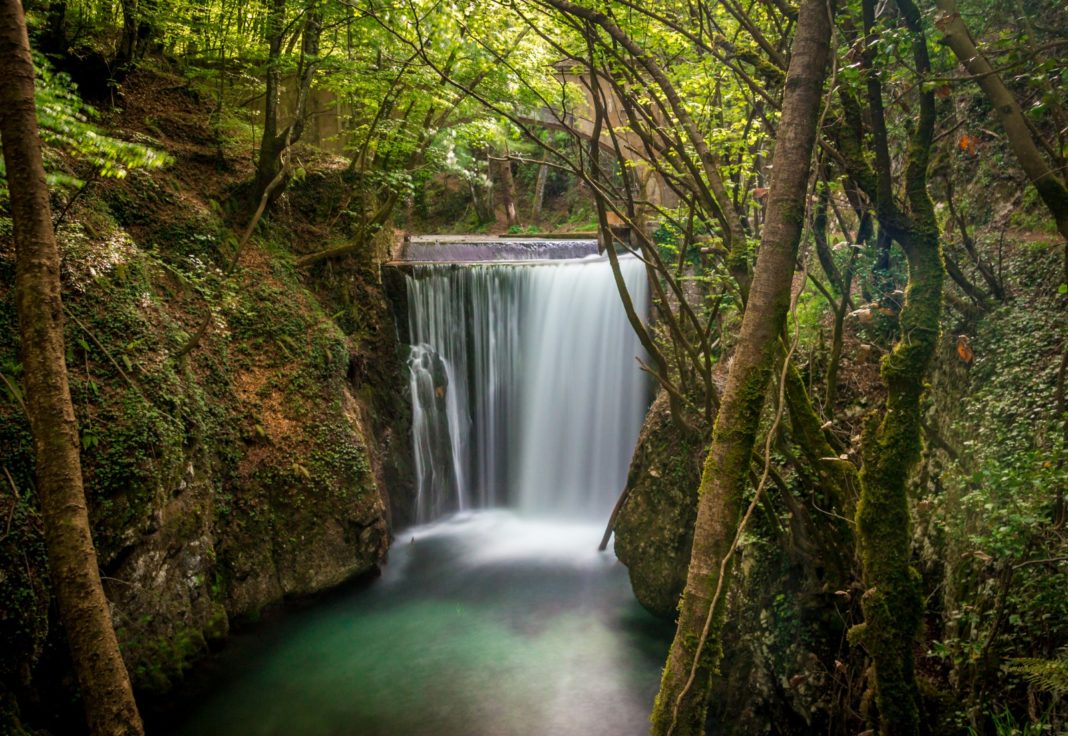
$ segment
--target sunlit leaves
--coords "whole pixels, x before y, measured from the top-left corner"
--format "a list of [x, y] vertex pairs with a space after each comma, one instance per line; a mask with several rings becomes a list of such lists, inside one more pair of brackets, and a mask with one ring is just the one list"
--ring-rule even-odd
[[[73, 188], [83, 185], [82, 177], [122, 179], [133, 169], [154, 169], [169, 164], [169, 157], [160, 150], [144, 144], [122, 140], [105, 134], [93, 121], [96, 112], [81, 100], [66, 76], [54, 72], [43, 57], [37, 57], [38, 78], [36, 85], [36, 101], [40, 135], [48, 153], [61, 153], [70, 157], [74, 162], [78, 175], [62, 168], [47, 165], [53, 156], [46, 156], [47, 176], [51, 187]], [[6, 199], [6, 181], [1, 181], [0, 195]], [[5, 173], [0, 160], [0, 174]]]

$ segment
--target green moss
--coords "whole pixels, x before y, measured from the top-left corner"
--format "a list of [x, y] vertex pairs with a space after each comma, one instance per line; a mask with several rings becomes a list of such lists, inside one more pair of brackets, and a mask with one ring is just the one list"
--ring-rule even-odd
[[615, 522], [615, 554], [628, 568], [632, 587], [638, 600], [651, 612], [666, 620], [674, 620], [687, 575], [702, 467], [707, 450], [707, 437], [701, 432], [690, 434], [681, 433], [671, 420], [666, 395], [660, 393], [650, 410], [635, 452], [627, 482], [628, 497]]
[[919, 706], [912, 650], [922, 622], [923, 606], [919, 574], [910, 566], [911, 538], [907, 491], [908, 474], [918, 459], [921, 446], [920, 400], [928, 366], [937, 346], [941, 313], [942, 262], [937, 238], [919, 237], [905, 244], [910, 266], [910, 281], [900, 319], [902, 337], [881, 364], [881, 372], [888, 389], [886, 411], [881, 420], [872, 416], [866, 427], [863, 439], [864, 464], [860, 475], [861, 495], [856, 514], [858, 539], [866, 589], [862, 602], [866, 628], [854, 635], [872, 657], [881, 734], [907, 735], [919, 732]]
[[135, 637], [122, 638], [122, 648], [125, 659], [136, 663], [129, 671], [135, 688], [146, 693], [164, 693], [180, 681], [193, 662], [207, 652], [207, 642], [201, 629], [196, 627], [182, 627], [161, 637], [146, 640]]
[[[365, 413], [375, 430], [394, 431], [389, 422], [408, 413], [402, 391], [382, 392], [377, 387], [401, 380], [393, 327], [369, 252], [353, 256], [353, 269], [329, 269], [330, 284], [293, 267], [294, 220], [314, 208], [277, 211], [261, 225], [232, 276], [221, 271], [233, 255], [233, 229], [204, 195], [163, 171], [91, 186], [71, 210], [63, 271], [68, 371], [83, 447], [83, 467], [94, 533], [126, 660], [140, 690], [169, 689], [210, 643], [226, 637], [232, 617], [253, 617], [296, 587], [307, 593], [353, 569], [371, 567], [384, 553], [385, 527], [371, 461], [378, 449], [373, 432], [355, 419], [361, 403], [384, 410]], [[49, 593], [43, 545], [33, 492], [34, 467], [31, 437], [15, 400], [0, 384], [0, 467], [9, 472], [21, 496], [10, 503], [6, 474], [0, 476], [0, 693], [28, 674], [48, 642]], [[16, 385], [20, 379], [11, 258], [0, 258], [0, 371]], [[334, 212], [346, 191], [337, 178], [315, 176], [294, 185], [291, 194]], [[179, 361], [174, 354], [210, 311], [211, 322], [199, 347]], [[333, 548], [316, 547], [324, 527], [333, 533]], [[408, 444], [393, 437], [390, 451], [402, 456]], [[0, 238], [10, 238], [10, 221], [0, 215]], [[373, 525], [382, 539], [369, 542], [360, 533]], [[319, 305], [342, 294], [348, 308]], [[183, 182], [198, 162], [184, 159]]]

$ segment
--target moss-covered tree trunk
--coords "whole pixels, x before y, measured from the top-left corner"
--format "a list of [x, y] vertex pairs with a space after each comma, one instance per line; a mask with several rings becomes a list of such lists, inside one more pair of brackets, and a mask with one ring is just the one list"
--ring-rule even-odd
[[719, 638], [731, 568], [728, 564], [720, 581], [720, 566], [732, 546], [739, 521], [742, 498], [748, 478], [752, 454], [768, 383], [788, 309], [797, 250], [804, 219], [807, 185], [828, 56], [831, 24], [827, 5], [819, 0], [806, 0], [801, 5], [776, 142], [776, 174], [772, 183], [765, 229], [736, 350], [713, 433], [713, 442], [703, 470], [692, 554], [676, 633], [665, 668], [652, 718], [654, 734], [703, 734], [711, 679], [718, 666], [721, 650]]
[[40, 502], [51, 578], [61, 621], [67, 636], [91, 732], [119, 736], [143, 733], [143, 729], [102, 588], [82, 483], [78, 432], [70, 395], [65, 360], [60, 283], [60, 259], [53, 229], [36, 119], [34, 72], [20, 0], [1, 0], [0, 5], [0, 126], [16, 248], [16, 296], [26, 406], [34, 442], [37, 490]]
[[910, 566], [910, 523], [907, 494], [908, 475], [920, 455], [921, 409], [920, 404], [927, 368], [938, 341], [943, 273], [937, 231], [931, 231], [900, 240], [909, 261], [909, 282], [900, 321], [902, 337], [882, 363], [881, 373], [889, 392], [884, 415], [868, 427], [864, 435], [863, 466], [860, 474], [861, 494], [856, 517], [865, 589], [862, 604], [865, 622], [851, 631], [851, 639], [863, 645], [873, 660], [880, 732], [884, 736], [907, 736], [918, 733], [919, 710], [914, 671], [914, 646], [923, 611], [919, 574]]
[[[944, 273], [935, 211], [927, 191], [927, 175], [934, 132], [935, 114], [933, 91], [920, 91], [918, 118], [909, 143], [905, 176], [907, 212], [895, 203], [891, 189], [891, 171], [881, 86], [874, 74], [869, 79], [869, 102], [876, 150], [875, 191], [879, 224], [904, 251], [908, 262], [908, 281], [904, 305], [899, 317], [900, 336], [891, 353], [882, 359], [881, 374], [888, 390], [884, 415], [870, 420], [863, 437], [863, 466], [860, 474], [861, 494], [856, 514], [857, 532], [865, 589], [862, 604], [865, 621], [850, 632], [851, 641], [861, 644], [872, 658], [879, 731], [883, 736], [912, 736], [919, 733], [920, 711], [914, 668], [914, 647], [922, 620], [923, 606], [919, 575], [910, 564], [911, 535], [907, 488], [908, 475], [919, 457], [921, 446], [921, 399], [928, 366], [936, 350], [939, 336]], [[919, 10], [911, 0], [897, 0], [906, 26], [911, 34], [914, 66], [921, 77], [931, 71]], [[868, 59], [873, 58], [875, 17], [874, 0], [864, 0], [865, 28], [869, 35]]]

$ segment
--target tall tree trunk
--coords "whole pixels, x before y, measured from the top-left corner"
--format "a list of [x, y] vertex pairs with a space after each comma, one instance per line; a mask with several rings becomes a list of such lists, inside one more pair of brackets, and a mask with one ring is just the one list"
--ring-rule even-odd
[[[38, 51], [50, 54], [62, 55], [68, 53], [67, 24], [67, 0], [52, 0], [46, 4], [43, 12], [45, 19], [43, 30], [37, 37]], [[42, 13], [40, 8], [34, 8], [33, 12]]]
[[652, 719], [654, 734], [703, 734], [711, 679], [719, 664], [722, 646], [719, 640], [731, 570], [729, 563], [723, 567], [723, 579], [719, 581], [721, 562], [729, 555], [738, 526], [742, 500], [767, 387], [788, 310], [797, 251], [804, 219], [807, 187], [821, 95], [829, 53], [831, 23], [827, 4], [819, 0], [805, 0], [800, 8], [776, 144], [775, 176], [772, 182], [763, 237], [738, 340], [703, 473], [687, 585], [682, 599], [677, 631], [665, 667]]
[[512, 171], [512, 163], [509, 157], [509, 152], [506, 147], [504, 160], [498, 162], [501, 181], [502, 185], [501, 190], [507, 225], [510, 227], [518, 224], [517, 202], [517, 195], [515, 182]]
[[117, 49], [115, 62], [117, 66], [123, 66], [134, 60], [138, 41], [138, 0], [121, 0], [121, 7], [123, 23], [122, 32]]
[[[264, 119], [264, 128], [253, 186], [251, 202], [258, 202], [270, 184], [282, 169], [282, 154], [290, 146], [298, 142], [304, 131], [312, 83], [318, 60], [322, 27], [321, 8], [317, 0], [312, 0], [307, 10], [302, 35], [302, 62], [298, 76], [298, 92], [293, 121], [285, 128], [279, 131], [279, 121], [281, 113], [281, 85], [280, 62], [285, 29], [286, 0], [272, 0], [267, 23], [268, 57]], [[276, 187], [271, 194], [271, 201], [283, 192], [284, 184]]]
[[16, 297], [27, 411], [34, 441], [37, 489], [40, 500], [51, 577], [61, 621], [68, 639], [91, 733], [118, 735], [142, 734], [143, 729], [103, 592], [82, 483], [78, 432], [66, 372], [60, 287], [60, 260], [52, 225], [48, 191], [42, 161], [34, 95], [34, 72], [20, 0], [0, 0], [0, 131], [8, 180], [16, 251]]
[[279, 137], [278, 129], [281, 86], [280, 60], [284, 33], [286, 0], [271, 0], [267, 17], [265, 32], [268, 45], [268, 55], [265, 78], [264, 124], [252, 196], [253, 201], [258, 201], [267, 184], [276, 174], [280, 150], [276, 150], [276, 143]]
[[485, 178], [475, 175], [469, 181], [472, 200], [477, 220], [479, 225], [496, 223], [496, 214], [494, 204], [494, 186], [493, 177], [495, 168], [488, 149], [479, 152], [485, 157]]
[[116, 50], [114, 66], [118, 75], [124, 74], [123, 67], [128, 67], [146, 54], [151, 43], [161, 39], [158, 15], [158, 0], [120, 0], [123, 25], [122, 32]]
[[[924, 609], [918, 572], [910, 564], [911, 538], [907, 483], [909, 474], [919, 457], [921, 445], [921, 402], [927, 368], [938, 344], [944, 274], [937, 220], [926, 186], [935, 122], [934, 94], [929, 89], [919, 92], [919, 115], [908, 145], [909, 154], [905, 174], [908, 214], [893, 201], [890, 160], [880, 82], [874, 76], [869, 79], [870, 110], [876, 151], [877, 210], [880, 226], [904, 251], [909, 268], [904, 306], [899, 316], [900, 339], [881, 363], [881, 374], [887, 387], [886, 412], [871, 419], [864, 431], [861, 493], [856, 515], [858, 544], [863, 570], [865, 592], [861, 600], [865, 622], [850, 631], [850, 642], [861, 644], [872, 658], [879, 733], [883, 736], [913, 736], [919, 733], [920, 715], [919, 696], [915, 678], [914, 649]], [[921, 15], [912, 0], [896, 0], [912, 38], [913, 60], [919, 78], [931, 72]], [[875, 0], [864, 0], [865, 27], [868, 37], [867, 59], [874, 57]]]
[[540, 219], [544, 203], [545, 191], [548, 177], [549, 169], [548, 165], [544, 162], [547, 158], [548, 154], [544, 154], [543, 161], [539, 166], [536, 179], [531, 211], [531, 220], [535, 222]]

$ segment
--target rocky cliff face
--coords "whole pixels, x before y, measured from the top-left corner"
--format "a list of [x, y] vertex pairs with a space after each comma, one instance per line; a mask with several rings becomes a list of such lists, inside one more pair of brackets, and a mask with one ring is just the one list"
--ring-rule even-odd
[[[329, 209], [345, 196], [340, 176], [325, 162], [323, 172], [296, 183], [228, 276], [224, 271], [233, 255], [232, 228], [218, 204], [246, 174], [237, 162], [219, 154], [200, 100], [172, 80], [137, 76], [127, 83], [125, 110], [113, 123], [127, 135], [150, 135], [177, 159], [167, 170], [91, 187], [61, 227], [70, 379], [82, 437], [84, 469], [96, 544], [119, 638], [136, 687], [142, 692], [166, 690], [234, 624], [256, 619], [263, 609], [291, 597], [310, 595], [376, 570], [388, 551], [391, 510], [403, 517], [411, 496], [405, 387], [392, 318], [379, 282], [374, 247], [307, 273], [294, 268], [292, 255], [348, 234], [334, 211], [332, 230], [318, 224], [319, 213], [292, 206], [303, 196]], [[24, 719], [62, 731], [64, 713], [75, 712], [61, 629], [50, 612], [47, 572], [33, 489], [33, 464], [28, 426], [10, 389], [0, 389], [0, 633], [0, 731], [17, 698]], [[13, 298], [14, 262], [9, 220], [0, 219], [0, 369], [17, 392], [19, 375]], [[180, 351], [207, 314], [210, 321], [203, 341], [186, 356]]]

